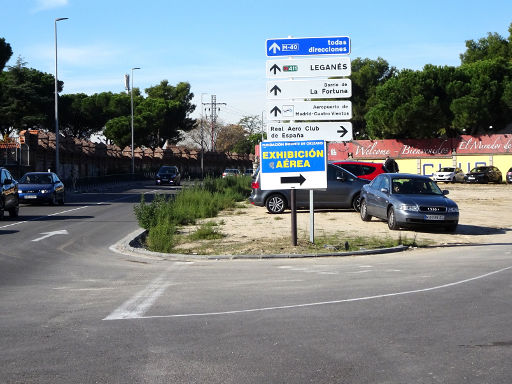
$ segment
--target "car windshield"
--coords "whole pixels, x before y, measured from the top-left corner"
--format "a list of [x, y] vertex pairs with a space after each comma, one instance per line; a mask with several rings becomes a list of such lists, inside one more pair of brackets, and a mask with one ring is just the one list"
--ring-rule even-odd
[[19, 182], [22, 184], [51, 184], [52, 180], [50, 175], [42, 174], [31, 174], [29, 175], [25, 175], [21, 178]]
[[483, 172], [487, 172], [489, 168], [490, 167], [476, 167], [471, 170], [471, 173]]
[[454, 168], [450, 167], [444, 167], [446, 168], [442, 168], [438, 171], [441, 172], [454, 172]]
[[443, 193], [439, 188], [436, 183], [431, 180], [427, 179], [419, 178], [394, 178], [392, 181], [392, 194], [427, 194], [442, 195]]
[[158, 172], [163, 173], [169, 174], [172, 173], [177, 173], [177, 169], [174, 167], [161, 167], [160, 171]]

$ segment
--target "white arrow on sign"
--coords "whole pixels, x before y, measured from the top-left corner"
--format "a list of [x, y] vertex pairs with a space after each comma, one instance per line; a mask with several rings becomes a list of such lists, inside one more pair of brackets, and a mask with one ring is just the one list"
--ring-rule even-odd
[[277, 50], [281, 50], [281, 49], [278, 44], [274, 42], [269, 48], [269, 51], [273, 50], [274, 55], [275, 54]]
[[33, 242], [37, 242], [50, 237], [57, 235], [65, 235], [69, 234], [67, 230], [57, 230], [59, 231], [44, 232], [39, 234], [45, 235], [43, 236], [32, 240]]
[[312, 80], [276, 80], [267, 82], [267, 99], [308, 99], [315, 98], [322, 99], [329, 98], [327, 99], [350, 98], [352, 95], [351, 79], [314, 79]]
[[338, 142], [345, 141], [350, 141], [353, 139], [352, 124], [351, 122], [344, 122], [340, 121], [336, 122], [315, 122], [299, 123], [290, 123], [270, 122], [266, 123], [267, 138], [271, 141], [307, 140], [321, 140]]
[[330, 77], [334, 76], [347, 77], [351, 75], [351, 62], [349, 57], [332, 57], [330, 58], [312, 58], [290, 59], [277, 59], [267, 60], [266, 65], [266, 74], [267, 78], [286, 78], [309, 77], [313, 78], [318, 77]]

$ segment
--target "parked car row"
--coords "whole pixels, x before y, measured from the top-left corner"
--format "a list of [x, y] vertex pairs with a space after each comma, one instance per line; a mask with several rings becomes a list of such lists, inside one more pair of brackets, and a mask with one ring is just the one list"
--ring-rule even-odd
[[[432, 175], [432, 180], [437, 182], [464, 183], [501, 183], [503, 179], [501, 171], [496, 166], [479, 166], [472, 169], [469, 173], [465, 174], [461, 168], [455, 167], [442, 167]], [[363, 179], [372, 180], [380, 174], [390, 172], [383, 164], [377, 163], [357, 161], [337, 161], [332, 163], [347, 170], [358, 177]], [[508, 171], [505, 179], [507, 183], [512, 183], [512, 166]]]
[[[389, 229], [395, 230], [401, 227], [426, 226], [438, 228], [443, 227], [449, 231], [455, 231], [459, 220], [459, 212], [457, 204], [446, 196], [449, 191], [440, 189], [435, 181], [426, 176], [398, 173], [382, 173], [378, 175], [371, 181], [359, 178], [345, 169], [333, 164], [328, 164], [327, 173], [327, 189], [314, 191], [313, 196], [314, 208], [321, 208], [352, 209], [360, 212], [362, 221], [370, 221], [374, 216], [387, 221]], [[253, 178], [252, 187], [252, 192], [249, 199], [253, 205], [265, 207], [270, 214], [279, 214], [290, 208], [290, 190], [261, 190], [261, 175], [259, 171]], [[309, 208], [309, 190], [296, 189], [296, 208]]]
[[18, 216], [20, 202], [27, 203], [48, 203], [52, 205], [58, 204], [63, 205], [65, 202], [65, 186], [54, 172], [30, 172], [25, 174], [17, 182], [13, 177], [9, 171], [5, 168], [0, 167], [0, 183], [1, 187], [0, 204], [0, 219], [4, 217], [4, 212], [8, 210], [10, 217], [14, 218]]

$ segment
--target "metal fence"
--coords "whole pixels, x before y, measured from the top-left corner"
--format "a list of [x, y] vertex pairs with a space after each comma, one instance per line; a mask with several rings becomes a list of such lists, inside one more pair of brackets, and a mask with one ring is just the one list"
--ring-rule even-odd
[[0, 145], [0, 166], [7, 168], [13, 175], [14, 177], [18, 178], [22, 176], [26, 171], [30, 169], [31, 165], [30, 158], [30, 152], [28, 144], [22, 144], [19, 146], [9, 145]]

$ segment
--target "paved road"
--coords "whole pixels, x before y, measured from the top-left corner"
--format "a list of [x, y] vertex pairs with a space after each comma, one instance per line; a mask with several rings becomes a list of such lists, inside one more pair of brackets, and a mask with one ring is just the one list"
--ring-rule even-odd
[[183, 262], [118, 254], [108, 248], [136, 228], [132, 204], [140, 200], [140, 193], [152, 193], [154, 186], [120, 193], [81, 195], [63, 207], [22, 207], [20, 219], [0, 221], [0, 383], [401, 383], [512, 383], [512, 305], [512, 244], [423, 250], [393, 254], [342, 258]]

